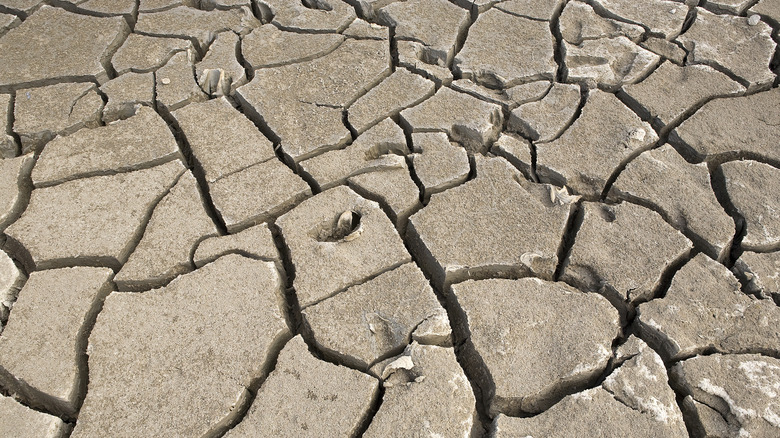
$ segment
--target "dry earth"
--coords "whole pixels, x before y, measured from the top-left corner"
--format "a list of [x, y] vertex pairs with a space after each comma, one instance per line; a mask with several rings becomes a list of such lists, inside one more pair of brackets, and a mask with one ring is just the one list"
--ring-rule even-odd
[[780, 437], [780, 178], [779, 0], [0, 0], [0, 264], [0, 435], [10, 437], [167, 437], [321, 436], [421, 437]]

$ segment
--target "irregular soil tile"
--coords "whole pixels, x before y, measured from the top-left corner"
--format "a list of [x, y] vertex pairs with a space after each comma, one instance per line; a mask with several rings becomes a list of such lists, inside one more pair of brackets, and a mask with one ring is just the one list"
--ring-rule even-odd
[[155, 77], [156, 81], [155, 87], [157, 104], [170, 112], [174, 111], [194, 102], [198, 102], [207, 100], [207, 96], [196, 82], [194, 67], [187, 52], [177, 52], [170, 59], [166, 65], [157, 70]]
[[267, 261], [275, 261], [277, 267], [281, 266], [281, 259], [274, 242], [272, 233], [267, 224], [263, 223], [231, 235], [209, 237], [198, 244], [193, 257], [195, 266], [199, 268], [227, 254], [235, 253], [251, 258]]
[[470, 166], [468, 156], [465, 149], [456, 144], [452, 144], [445, 133], [435, 132], [431, 133], [418, 133], [412, 134], [412, 143], [415, 150], [412, 160], [415, 173], [423, 187], [425, 200], [429, 198], [432, 194], [440, 192], [465, 182], [470, 172]]
[[[487, 368], [491, 381], [479, 381], [491, 415], [503, 414], [537, 413], [543, 411], [572, 389], [588, 384], [602, 373], [612, 356], [611, 344], [620, 332], [618, 313], [607, 300], [597, 294], [586, 294], [561, 283], [548, 282], [534, 278], [526, 278], [518, 280], [495, 279], [463, 282], [452, 286], [453, 293], [465, 313], [470, 342]], [[579, 315], [574, 319], [566, 315]]]
[[421, 207], [419, 189], [410, 176], [410, 171], [406, 162], [402, 162], [401, 167], [366, 173], [348, 178], [348, 185], [365, 198], [375, 200], [390, 210], [385, 212], [395, 224], [400, 234], [404, 233], [409, 216]]
[[637, 324], [640, 333], [654, 344], [667, 359], [676, 360], [713, 351], [728, 353], [763, 352], [777, 354], [780, 340], [780, 310], [772, 300], [757, 300], [741, 292], [739, 283], [729, 269], [700, 254], [682, 268], [675, 276], [665, 297], [639, 306]]
[[338, 0], [291, 1], [287, 0], [261, 0], [269, 8], [273, 18], [273, 23], [283, 28], [301, 31], [334, 32], [339, 32], [345, 29], [356, 17], [355, 9], [345, 2]]
[[[375, 202], [364, 199], [347, 187], [339, 186], [321, 193], [303, 202], [277, 220], [295, 268], [294, 285], [300, 306], [304, 308], [353, 285], [361, 283], [371, 277], [410, 261], [411, 259], [391, 222]], [[353, 219], [343, 227], [341, 219], [350, 215]]]
[[136, 73], [130, 72], [109, 81], [101, 86], [100, 91], [109, 99], [103, 110], [102, 119], [104, 123], [110, 123], [117, 120], [132, 117], [138, 110], [138, 105], [144, 105], [152, 108], [155, 103], [155, 79], [153, 73]]
[[580, 104], [581, 92], [580, 87], [576, 85], [555, 83], [546, 95], [539, 101], [524, 104], [513, 110], [508, 121], [508, 130], [521, 133], [525, 137], [537, 142], [548, 142], [558, 137], [571, 122]]
[[538, 20], [543, 20], [547, 21], [551, 20], [557, 11], [559, 11], [565, 2], [564, 0], [537, 0], [533, 1], [519, 0], [498, 1], [495, 6], [496, 8], [509, 13], [526, 17]]
[[4, 434], [19, 438], [60, 438], [66, 436], [72, 428], [59, 418], [54, 416], [33, 410], [18, 403], [11, 398], [0, 395], [0, 428], [2, 428]]
[[365, 434], [366, 437], [405, 437], [418, 435], [448, 437], [469, 437], [476, 421], [475, 400], [471, 385], [457, 361], [453, 349], [436, 346], [421, 345], [414, 341], [406, 350], [403, 355], [388, 364], [384, 369], [382, 375], [385, 391], [382, 403]]
[[185, 39], [162, 37], [156, 37], [133, 33], [129, 35], [122, 45], [113, 56], [111, 62], [118, 75], [123, 75], [128, 72], [150, 72], [158, 69], [167, 63], [176, 52], [186, 52], [194, 50], [192, 42]]
[[19, 147], [14, 137], [10, 135], [12, 127], [11, 120], [11, 115], [13, 112], [13, 97], [9, 94], [0, 94], [0, 159], [16, 157]]
[[584, 41], [602, 38], [613, 38], [622, 36], [626, 37], [632, 41], [637, 42], [642, 38], [645, 29], [640, 26], [607, 18], [597, 14], [591, 5], [575, 1], [568, 1], [559, 19], [559, 28], [562, 38], [570, 44], [579, 45]]
[[491, 148], [491, 152], [496, 155], [504, 158], [508, 161], [522, 173], [525, 178], [531, 181], [536, 181], [536, 177], [533, 171], [532, 167], [531, 143], [525, 139], [516, 135], [508, 134], [501, 134], [498, 139]]
[[649, 0], [638, 3], [628, 0], [595, 0], [595, 5], [601, 10], [605, 10], [617, 17], [627, 21], [639, 24], [645, 27], [652, 33], [660, 35], [669, 40], [673, 39], [681, 33], [688, 13], [688, 7], [677, 2], [666, 0]]
[[763, 298], [773, 297], [777, 301], [780, 297], [780, 252], [770, 253], [764, 253], [744, 252], [737, 261], [735, 265], [735, 272], [738, 272], [748, 281], [744, 288], [745, 292], [757, 295]]
[[635, 44], [624, 36], [584, 40], [579, 46], [563, 42], [564, 61], [568, 71], [568, 81], [585, 81], [592, 89], [597, 87], [608, 90], [615, 90], [623, 85], [636, 83], [645, 78], [660, 61], [659, 56]]
[[248, 82], [245, 70], [237, 58], [240, 40], [238, 35], [232, 32], [224, 32], [219, 34], [209, 47], [208, 51], [203, 58], [195, 67], [195, 75], [200, 86], [207, 95], [215, 97], [231, 95], [237, 87]]
[[33, 154], [29, 154], [24, 156], [13, 158], [0, 159], [0, 231], [4, 230], [10, 224], [22, 213], [22, 209], [26, 207], [26, 203], [29, 193], [32, 188], [30, 183], [29, 176], [35, 162]]
[[241, 45], [241, 53], [248, 64], [254, 69], [268, 68], [309, 61], [324, 56], [337, 48], [345, 39], [344, 35], [330, 33], [314, 34], [308, 34], [284, 31], [272, 25], [264, 25], [242, 38]]
[[9, 256], [4, 251], [0, 250], [0, 334], [2, 332], [21, 288], [24, 284], [27, 278], [20, 270]]
[[780, 170], [767, 164], [754, 161], [734, 161], [723, 164], [721, 168], [725, 177], [726, 188], [730, 200], [740, 215], [745, 219], [746, 233], [741, 243], [742, 247], [751, 250], [775, 250], [780, 248], [780, 218], [777, 193], [773, 190], [768, 188], [780, 186]]
[[272, 263], [252, 260], [236, 255], [228, 255], [192, 273], [179, 277], [164, 288], [136, 294], [114, 293], [108, 296], [89, 339], [89, 387], [73, 436], [77, 437], [108, 436], [118, 437], [143, 435], [152, 436], [200, 436], [217, 427], [246, 395], [247, 387], [267, 371], [270, 354], [291, 337], [282, 314], [284, 285]]
[[111, 279], [113, 272], [106, 268], [74, 267], [33, 272], [20, 292], [0, 341], [0, 382], [12, 392], [21, 396], [32, 405], [57, 415], [75, 418], [87, 377], [81, 370], [89, 327], [96, 317], [102, 301], [110, 292], [113, 286]]
[[100, 176], [71, 181], [53, 187], [34, 189], [32, 193], [29, 205], [19, 220], [6, 229], [6, 234], [28, 251], [36, 268], [43, 269], [54, 267], [59, 263], [71, 263], [75, 261], [98, 263], [116, 268], [126, 261], [152, 209], [185, 170], [178, 160], [154, 168], [109, 176]]
[[347, 363], [357, 368], [367, 369], [377, 361], [398, 353], [411, 341], [412, 332], [424, 321], [442, 310], [433, 291], [422, 273], [414, 263], [408, 263], [380, 275], [365, 283], [351, 287], [333, 297], [302, 310], [303, 322], [312, 334], [318, 350], [338, 358], [341, 363]]

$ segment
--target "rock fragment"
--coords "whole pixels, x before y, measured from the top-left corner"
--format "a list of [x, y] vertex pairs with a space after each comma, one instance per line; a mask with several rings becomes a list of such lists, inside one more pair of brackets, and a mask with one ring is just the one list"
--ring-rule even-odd
[[33, 154], [29, 154], [24, 156], [13, 158], [0, 159], [0, 231], [4, 230], [10, 224], [17, 219], [24, 209], [29, 198], [29, 193], [32, 188], [30, 183], [29, 176], [35, 162]]
[[398, 40], [418, 42], [420, 51], [418, 59], [428, 64], [444, 67], [449, 66], [453, 58], [458, 36], [469, 24], [469, 11], [459, 7], [446, 0], [408, 0], [401, 2], [394, 2], [381, 9], [379, 21], [395, 28], [395, 35]]
[[304, 324], [311, 333], [318, 348], [322, 351], [353, 367], [366, 370], [376, 362], [398, 353], [411, 342], [412, 332], [425, 320], [443, 310], [424, 275], [414, 263], [407, 263], [361, 284], [349, 288], [333, 297], [308, 307], [302, 311]]
[[715, 354], [710, 356], [699, 356], [676, 364], [671, 370], [672, 381], [694, 400], [715, 411], [716, 415], [706, 417], [699, 413], [697, 420], [705, 425], [707, 431], [718, 431], [725, 434], [719, 436], [754, 436], [765, 437], [776, 436], [780, 430], [776, 412], [780, 411], [777, 394], [777, 389], [780, 384], [780, 360], [773, 358], [754, 354], [734, 355]]
[[509, 163], [500, 158], [487, 159], [477, 156], [476, 179], [431, 197], [429, 204], [411, 217], [407, 233], [410, 245], [432, 275], [434, 284], [439, 286], [485, 275], [533, 273], [544, 278], [551, 278], [558, 261], [558, 251], [568, 218], [573, 210], [575, 197], [562, 196], [553, 186], [521, 182], [522, 177]]
[[153, 168], [108, 176], [100, 176], [66, 182], [53, 187], [33, 189], [29, 205], [19, 220], [6, 229], [6, 234], [25, 248], [37, 269], [52, 268], [63, 262], [72, 263], [76, 261], [96, 263], [118, 269], [127, 259], [146, 222], [151, 209], [185, 170], [178, 160]]
[[[294, 284], [300, 306], [304, 308], [351, 286], [361, 283], [366, 279], [411, 261], [410, 257], [391, 222], [375, 202], [364, 199], [347, 187], [339, 186], [321, 193], [303, 202], [277, 220], [296, 270]], [[347, 234], [336, 232], [338, 218], [350, 211], [353, 218], [357, 216]]]
[[459, 143], [469, 151], [474, 152], [485, 152], [491, 143], [497, 139], [503, 124], [503, 116], [500, 106], [477, 99], [467, 94], [457, 92], [442, 86], [435, 95], [416, 106], [402, 111], [401, 116], [402, 122], [411, 127], [412, 132], [446, 132], [449, 138]]
[[591, 40], [584, 40], [579, 46], [563, 42], [564, 61], [568, 69], [568, 81], [586, 81], [593, 89], [597, 86], [602, 89], [615, 90], [623, 85], [639, 82], [661, 61], [659, 56], [635, 44], [624, 36], [611, 38], [602, 38]]
[[53, 79], [62, 80], [94, 80], [100, 83], [105, 82], [109, 76], [106, 66], [114, 50], [121, 45], [130, 30], [126, 21], [121, 17], [95, 17], [72, 13], [62, 9], [44, 5], [21, 24], [7, 32], [0, 41], [0, 51], [2, 58], [0, 65], [0, 86], [34, 84], [41, 84], [45, 81]]
[[272, 17], [272, 22], [281, 28], [299, 31], [340, 33], [356, 18], [355, 9], [346, 2], [338, 0], [309, 0], [299, 1], [277, 0], [263, 0], [263, 3], [269, 7]]
[[296, 335], [281, 351], [277, 365], [260, 388], [250, 410], [239, 424], [228, 433], [225, 437], [243, 437], [264, 435], [283, 436], [313, 436], [323, 431], [340, 436], [354, 436], [369, 413], [372, 401], [378, 392], [378, 380], [355, 370], [321, 361], [312, 356], [302, 338]]
[[735, 223], [718, 201], [711, 185], [709, 172], [705, 163], [691, 164], [687, 162], [668, 144], [660, 148], [645, 152], [629, 163], [614, 183], [612, 193], [620, 197], [645, 205], [649, 205], [663, 216], [665, 220], [680, 231], [687, 232], [694, 243], [712, 258], [723, 261], [728, 257], [735, 232]]
[[349, 186], [363, 197], [376, 201], [387, 208], [386, 212], [401, 234], [404, 233], [409, 216], [421, 207], [419, 189], [411, 177], [408, 166], [404, 160], [399, 168], [387, 169], [380, 171], [365, 173], [348, 178]]
[[550, 31], [549, 23], [529, 19], [508, 14], [495, 7], [480, 15], [469, 29], [468, 36], [462, 49], [455, 57], [454, 65], [462, 76], [494, 88], [506, 88], [524, 82], [542, 79], [553, 79], [558, 68], [554, 58], [554, 39]]
[[552, 142], [537, 145], [537, 174], [541, 181], [567, 186], [577, 193], [592, 198], [598, 197], [603, 190], [606, 182], [614, 171], [624, 161], [650, 147], [657, 141], [658, 137], [650, 125], [644, 122], [613, 95], [598, 90], [589, 92], [581, 114], [561, 136]]
[[301, 162], [300, 166], [303, 170], [314, 178], [323, 190], [342, 184], [350, 177], [369, 172], [387, 169], [394, 169], [401, 168], [405, 163], [405, 157], [409, 152], [403, 130], [390, 119], [386, 118], [362, 134], [350, 145], [343, 149], [328, 152]]
[[640, 333], [650, 340], [667, 359], [677, 360], [712, 351], [727, 353], [761, 352], [777, 354], [780, 334], [775, 328], [780, 324], [780, 309], [770, 300], [756, 300], [741, 292], [739, 282], [727, 268], [702, 255], [698, 255], [681, 269], [673, 279], [669, 290], [664, 298], [640, 305], [638, 312], [638, 326]]
[[717, 15], [704, 10], [698, 10], [696, 19], [690, 29], [678, 38], [688, 51], [688, 63], [715, 64], [725, 69], [746, 82], [748, 92], [768, 88], [776, 77], [768, 67], [775, 51], [776, 43], [771, 39], [772, 28], [765, 23], [760, 22], [753, 26], [748, 25], [748, 18], [728, 15]]
[[118, 290], [129, 291], [139, 291], [161, 286], [177, 276], [192, 270], [190, 259], [198, 242], [209, 236], [217, 234], [217, 230], [212, 220], [206, 212], [194, 176], [188, 172], [181, 176], [176, 184], [164, 198], [157, 204], [145, 229], [143, 236], [123, 267], [116, 275], [115, 280]]
[[239, 254], [245, 257], [266, 261], [272, 261], [276, 263], [277, 267], [281, 267], [281, 259], [273, 239], [272, 233], [267, 224], [263, 223], [231, 235], [210, 237], [199, 243], [193, 257], [194, 265], [199, 268], [227, 254]]
[[494, 422], [496, 437], [521, 436], [567, 437], [576, 436], [586, 429], [589, 436], [627, 436], [647, 438], [688, 436], [683, 418], [675, 399], [675, 394], [667, 383], [668, 378], [664, 365], [659, 356], [640, 340], [632, 337], [621, 348], [633, 343], [632, 350], [619, 367], [612, 372], [600, 386], [567, 396], [560, 402], [546, 411], [532, 418], [515, 418], [499, 415]]
[[271, 160], [276, 158], [272, 144], [258, 129], [255, 125], [236, 109], [232, 105], [225, 97], [192, 104], [172, 112], [191, 148], [195, 158], [204, 171], [207, 183], [211, 183], [253, 165]]
[[19, 269], [14, 262], [4, 251], [0, 250], [0, 333], [2, 333], [12, 308], [17, 299], [18, 294], [21, 288], [24, 284], [27, 278]]
[[19, 146], [14, 137], [10, 135], [12, 131], [11, 116], [13, 112], [13, 97], [9, 94], [0, 94], [0, 159], [17, 157]]
[[[585, 294], [561, 283], [547, 282], [533, 277], [517, 280], [494, 279], [462, 282], [452, 286], [453, 292], [465, 314], [469, 340], [489, 371], [492, 381], [479, 381], [491, 415], [503, 414], [537, 413], [543, 411], [572, 389], [588, 384], [603, 372], [612, 356], [611, 344], [620, 331], [618, 313], [607, 300], [596, 294]], [[564, 317], [576, 313], [578, 318]]]
[[694, 161], [717, 159], [731, 159], [745, 155], [753, 156], [776, 163], [780, 163], [780, 153], [776, 147], [778, 134], [780, 136], [780, 89], [773, 89], [769, 91], [757, 93], [749, 96], [715, 100], [706, 104], [676, 129], [676, 143], [681, 145], [689, 160]]
[[555, 83], [540, 101], [524, 104], [513, 110], [508, 121], [508, 129], [520, 133], [525, 137], [537, 142], [548, 142], [558, 137], [571, 122], [579, 106], [581, 95], [580, 87], [576, 85]]
[[141, 73], [154, 71], [166, 64], [175, 53], [193, 51], [194, 47], [191, 41], [184, 39], [148, 36], [140, 34], [131, 33], [113, 56], [111, 63], [119, 76], [132, 71]]
[[291, 336], [282, 315], [284, 285], [272, 263], [252, 260], [236, 255], [228, 255], [194, 272], [181, 276], [164, 288], [137, 294], [115, 293], [109, 295], [92, 331], [89, 344], [89, 386], [73, 437], [108, 436], [124, 437], [135, 436], [140, 429], [152, 436], [200, 436], [225, 425], [223, 420], [247, 395], [247, 387], [267, 372], [271, 353], [279, 348]]
[[384, 370], [383, 375], [385, 391], [382, 404], [365, 434], [366, 437], [403, 437], [418, 434], [430, 436], [470, 436], [476, 418], [475, 399], [470, 383], [456, 360], [453, 349], [436, 346], [421, 345], [415, 342], [408, 347], [402, 356], [389, 364]]
[[692, 247], [692, 243], [663, 220], [661, 216], [653, 211], [637, 205], [625, 203], [612, 206], [599, 203], [584, 203], [582, 223], [568, 258], [564, 263], [560, 279], [580, 289], [600, 293], [605, 296], [619, 309], [624, 310], [636, 301], [652, 299], [654, 291], [658, 288], [664, 273], [670, 265], [688, 254]]
[[415, 173], [423, 187], [425, 199], [429, 199], [432, 194], [440, 192], [465, 182], [470, 172], [469, 158], [465, 149], [450, 142], [446, 134], [439, 132], [417, 133], [412, 135], [412, 142], [415, 152], [412, 158]]
[[776, 302], [780, 299], [780, 253], [764, 253], [744, 252], [737, 261], [734, 267], [736, 271], [746, 280], [745, 292], [753, 294], [763, 298], [774, 298]]
[[780, 170], [767, 164], [754, 161], [731, 161], [721, 166], [725, 179], [726, 188], [730, 201], [745, 221], [746, 233], [741, 243], [742, 247], [749, 250], [757, 250], [766, 251], [780, 249], [780, 215], [778, 215], [778, 208], [776, 192], [770, 188], [780, 184]]
[[207, 95], [214, 97], [231, 95], [237, 87], [248, 82], [245, 70], [236, 57], [239, 49], [240, 40], [238, 35], [232, 32], [224, 32], [219, 34], [209, 47], [208, 51], [203, 58], [195, 67], [195, 73], [200, 86]]
[[664, 131], [677, 125], [686, 117], [712, 99], [740, 94], [744, 92], [745, 88], [733, 81], [727, 76], [706, 65], [691, 65], [680, 67], [666, 61], [646, 79], [640, 83], [626, 85], [623, 89], [647, 114], [651, 118], [664, 126]]
[[33, 410], [16, 402], [11, 398], [0, 395], [0, 428], [9, 436], [21, 438], [61, 438], [67, 435], [71, 428], [59, 418], [54, 416]]
[[261, 121], [279, 138], [282, 150], [296, 162], [309, 158], [323, 151], [339, 148], [352, 138], [343, 123], [343, 109], [390, 73], [390, 54], [388, 45], [385, 41], [348, 39], [327, 56], [296, 64], [257, 70], [252, 81], [238, 89], [236, 95], [247, 113], [255, 120]]
[[156, 80], [156, 96], [157, 104], [170, 112], [174, 111], [191, 103], [207, 100], [207, 96], [200, 87], [196, 81], [194, 67], [187, 52], [178, 52], [169, 59], [168, 63], [157, 71], [155, 76]]
[[100, 118], [104, 104], [97, 91], [97, 87], [91, 83], [64, 83], [37, 88], [17, 90], [14, 108], [14, 131], [19, 134], [23, 153], [34, 151], [40, 151], [41, 147], [57, 135], [66, 135], [74, 132], [84, 127], [94, 128], [100, 125]]
[[579, 45], [584, 41], [602, 38], [614, 38], [622, 36], [626, 37], [632, 41], [637, 42], [641, 39], [645, 29], [638, 25], [603, 17], [595, 12], [591, 5], [576, 1], [570, 1], [565, 6], [559, 20], [559, 28], [563, 39], [570, 44]]
[[5, 388], [23, 397], [36, 407], [66, 418], [75, 418], [88, 376], [80, 371], [83, 366], [88, 326], [93, 323], [102, 301], [110, 292], [113, 286], [111, 282], [112, 270], [105, 268], [76, 267], [33, 272], [20, 292], [6, 327], [0, 339], [0, 380]]
[[402, 110], [416, 105], [434, 94], [434, 83], [401, 67], [352, 104], [347, 110], [349, 115], [348, 119], [353, 128], [360, 134], [387, 117], [394, 117]]
[[93, 129], [82, 129], [70, 135], [56, 138], [47, 144], [37, 161], [32, 173], [33, 184], [37, 187], [46, 187], [79, 178], [90, 177], [115, 172], [131, 171], [142, 167], [152, 167], [178, 158], [183, 159], [175, 140], [167, 125], [153, 109], [142, 105], [133, 117]]
[[210, 185], [211, 196], [218, 213], [225, 222], [228, 232], [233, 233], [247, 227], [267, 221], [287, 210], [307, 197], [311, 194], [311, 189], [307, 183], [286, 166], [278, 160], [272, 159], [252, 166], [226, 176]]
[[121, 119], [127, 119], [136, 113], [139, 105], [144, 105], [149, 107], [153, 107], [155, 103], [155, 81], [153, 73], [136, 73], [130, 72], [109, 81], [104, 84], [100, 88], [101, 92], [109, 99], [103, 110], [102, 119], [104, 123], [109, 123]]
[[647, 28], [651, 33], [660, 35], [668, 40], [675, 38], [681, 33], [689, 8], [677, 2], [666, 0], [650, 0], [638, 4], [629, 0], [596, 0], [595, 3], [599, 9], [604, 10], [626, 21], [637, 23]]
[[264, 25], [242, 38], [241, 45], [241, 53], [248, 64], [254, 69], [267, 68], [309, 61], [324, 56], [337, 48], [345, 39], [343, 35], [331, 33], [308, 34], [285, 31], [271, 25]]

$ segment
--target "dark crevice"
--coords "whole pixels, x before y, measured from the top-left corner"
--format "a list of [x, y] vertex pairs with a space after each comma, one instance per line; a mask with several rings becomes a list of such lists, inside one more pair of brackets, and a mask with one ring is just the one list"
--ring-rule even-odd
[[739, 212], [732, 202], [727, 191], [726, 179], [721, 166], [708, 163], [711, 185], [716, 198], [729, 216], [731, 216], [735, 223], [735, 234], [732, 243], [731, 250], [729, 253], [729, 258], [726, 262], [726, 265], [730, 270], [742, 254], [743, 250], [741, 244], [747, 232], [746, 220]]
[[285, 292], [286, 308], [284, 309], [286, 321], [291, 332], [296, 335], [301, 333], [301, 329], [302, 319], [300, 306], [294, 288], [295, 266], [292, 260], [289, 248], [285, 242], [281, 228], [274, 222], [268, 223], [268, 225], [281, 260], [281, 265], [283, 270], [282, 274], [285, 281]]
[[472, 8], [471, 6], [468, 22], [463, 25], [459, 30], [454, 47], [453, 46], [452, 55], [446, 61], [446, 67], [452, 72], [454, 79], [459, 79], [461, 78], [459, 70], [454, 65], [454, 61], [457, 55], [463, 47], [467, 39], [470, 28], [477, 20], [479, 12], [472, 2]]
[[567, 69], [565, 64], [563, 44], [563, 38], [559, 27], [560, 17], [564, 8], [568, 4], [568, 0], [561, 2], [560, 3], [553, 13], [550, 23], [550, 30], [555, 42], [553, 56], [557, 66], [555, 77], [556, 82], [565, 83], [567, 78]]
[[392, 67], [392, 71], [395, 72], [396, 68], [400, 65], [399, 58], [398, 48], [396, 36], [396, 26], [389, 26], [389, 47]]
[[0, 5], [0, 13], [17, 16], [22, 22], [27, 19], [28, 15], [28, 14], [22, 11], [10, 8], [4, 5]]
[[185, 160], [187, 166], [191, 171], [196, 180], [205, 210], [214, 223], [220, 235], [227, 235], [227, 227], [221, 215], [215, 206], [210, 193], [209, 188], [202, 165], [195, 156], [187, 139], [177, 120], [173, 116], [162, 104], [158, 109], [158, 113], [168, 126], [174, 137], [181, 153]]
[[664, 139], [659, 139], [651, 145], [639, 148], [631, 152], [629, 156], [623, 159], [619, 165], [614, 169], [604, 185], [604, 187], [599, 197], [600, 202], [606, 200], [616, 180], [629, 164], [644, 152], [655, 149], [661, 146], [665, 143]]
[[689, 262], [694, 258], [701, 253], [698, 249], [694, 248], [681, 254], [674, 260], [668, 264], [661, 274], [660, 278], [655, 288], [648, 299], [640, 299], [635, 301], [633, 305], [638, 306], [643, 303], [656, 299], [662, 299], [666, 297], [672, 282], [676, 274]]
[[558, 265], [557, 265], [553, 275], [553, 281], [559, 281], [564, 268], [568, 264], [570, 255], [573, 247], [576, 240], [576, 236], [584, 220], [584, 209], [582, 205], [582, 201], [578, 201], [575, 205], [569, 216], [562, 239], [557, 252]]
[[235, 52], [236, 59], [240, 65], [244, 68], [246, 79], [246, 83], [251, 82], [254, 77], [255, 72], [253, 68], [245, 58], [242, 49], [243, 49], [244, 37], [239, 35], [239, 39], [236, 45]]
[[354, 127], [349, 121], [349, 115], [347, 109], [342, 109], [342, 121], [346, 129], [350, 132], [351, 140], [353, 143], [357, 139], [359, 135], [357, 130]]
[[368, 410], [367, 410], [358, 427], [353, 437], [362, 437], [368, 429], [379, 410], [383, 402], [385, 391], [384, 385], [380, 382], [374, 394]]

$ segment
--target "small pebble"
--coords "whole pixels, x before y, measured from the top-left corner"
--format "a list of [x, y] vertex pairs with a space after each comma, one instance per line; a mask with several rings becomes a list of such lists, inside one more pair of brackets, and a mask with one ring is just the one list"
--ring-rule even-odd
[[750, 26], [754, 26], [758, 24], [760, 21], [760, 16], [755, 14], [753, 15], [751, 15], [748, 19], [748, 23]]
[[161, 83], [164, 85], [169, 85], [171, 82], [172, 81], [168, 78], [166, 77], [161, 79]]

